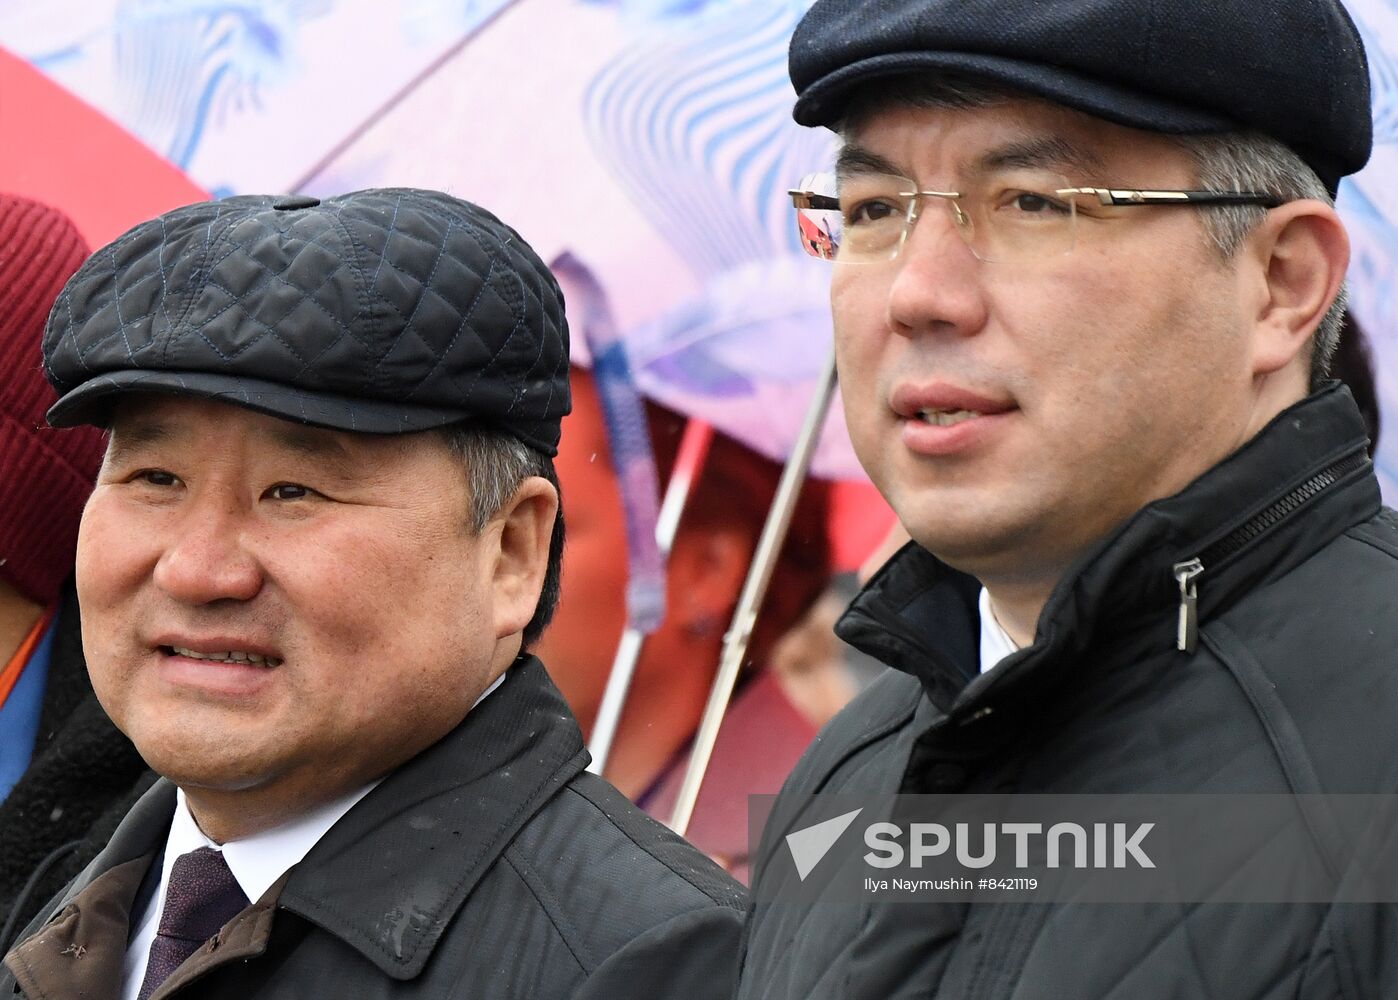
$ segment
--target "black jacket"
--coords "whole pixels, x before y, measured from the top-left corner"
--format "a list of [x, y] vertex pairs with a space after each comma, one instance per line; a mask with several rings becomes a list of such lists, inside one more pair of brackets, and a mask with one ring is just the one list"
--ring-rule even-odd
[[[82, 651], [79, 613], [75, 590], [69, 582], [60, 605], [36, 744], [30, 765], [0, 807], [0, 953], [7, 949], [12, 935], [25, 926], [35, 913], [97, 855], [133, 804], [156, 780], [135, 749], [106, 715], [92, 692]], [[2, 933], [8, 924], [11, 935]]]
[[[896, 668], [839, 715], [816, 740], [782, 791], [794, 811], [796, 796], [818, 793], [970, 792], [1065, 793], [1395, 792], [1398, 777], [1398, 516], [1381, 506], [1361, 419], [1347, 391], [1334, 385], [1282, 414], [1250, 442], [1181, 493], [1141, 510], [1064, 578], [1042, 612], [1034, 644], [978, 675], [978, 584], [912, 545], [896, 556], [855, 601], [836, 629], [842, 637]], [[784, 827], [767, 829], [759, 855], [739, 998], [898, 997], [1140, 1000], [1144, 998], [1349, 998], [1398, 996], [1398, 907], [1384, 906], [897, 902], [807, 906], [764, 905], [793, 866], [771, 863], [785, 833], [804, 825], [799, 815]], [[1176, 647], [1181, 591], [1173, 568], [1198, 557], [1198, 643], [1192, 653]]]
[[[495, 690], [448, 736], [394, 772], [349, 811], [287, 876], [186, 962], [155, 995], [212, 998], [482, 997], [511, 998], [730, 997], [744, 896], [742, 888], [691, 846], [637, 810], [607, 783], [583, 771], [588, 758], [573, 717], [537, 659], [524, 656]], [[132, 899], [164, 841], [175, 799], [173, 786], [162, 780], [134, 807], [107, 848], [7, 955], [0, 996], [10, 996], [15, 970], [26, 996], [48, 1000], [111, 995], [121, 976]]]

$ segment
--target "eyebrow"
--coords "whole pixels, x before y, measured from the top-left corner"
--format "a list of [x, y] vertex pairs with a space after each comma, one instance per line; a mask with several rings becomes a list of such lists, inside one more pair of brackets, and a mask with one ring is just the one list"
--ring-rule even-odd
[[1069, 168], [1084, 174], [1100, 174], [1105, 168], [1103, 161], [1093, 152], [1056, 136], [1043, 136], [1009, 143], [986, 152], [975, 161], [973, 172], [983, 174], [1005, 169], [1036, 169], [1046, 167]]
[[346, 472], [353, 463], [349, 450], [334, 432], [322, 429], [280, 422], [262, 430], [260, 434], [270, 439], [274, 444], [307, 458], [331, 462]]
[[132, 453], [153, 445], [169, 443], [181, 434], [175, 425], [155, 420], [138, 418], [133, 420], [113, 421], [106, 456], [107, 462], [119, 464], [127, 460]]
[[883, 156], [855, 143], [846, 143], [838, 152], [835, 167], [837, 177], [871, 173], [890, 174], [902, 176], [907, 174], [903, 168]]
[[[1047, 167], [1070, 170], [1086, 175], [1096, 175], [1106, 170], [1103, 161], [1093, 152], [1056, 136], [1044, 136], [1009, 142], [981, 154], [972, 164], [970, 174], [983, 175], [1006, 169], [1039, 169]], [[909, 176], [904, 167], [881, 155], [856, 143], [848, 143], [839, 150], [836, 161], [836, 174], [840, 177], [871, 173]]]
[[[318, 428], [293, 424], [279, 420], [274, 425], [258, 428], [257, 435], [278, 447], [309, 459], [325, 462], [341, 475], [349, 477], [355, 463], [350, 451], [334, 432]], [[129, 460], [132, 454], [148, 447], [173, 443], [189, 437], [188, 430], [177, 421], [139, 418], [121, 421], [119, 429], [112, 432], [107, 458], [115, 464]]]

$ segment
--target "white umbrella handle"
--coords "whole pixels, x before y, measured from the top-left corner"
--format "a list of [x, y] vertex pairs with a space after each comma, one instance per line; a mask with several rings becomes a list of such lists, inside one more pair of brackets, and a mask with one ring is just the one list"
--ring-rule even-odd
[[[687, 501], [706, 461], [714, 430], [709, 424], [696, 418], [689, 420], [681, 440], [656, 523], [656, 541], [663, 560], [668, 557]], [[592, 761], [587, 768], [592, 773], [603, 774], [645, 640], [643, 632], [628, 624], [621, 637], [592, 730], [588, 746]]]
[[726, 637], [719, 666], [691, 751], [689, 761], [669, 824], [674, 831], [682, 835], [686, 833], [752, 633], [758, 611], [769, 584], [826, 417], [832, 400], [836, 381], [835, 357], [832, 349], [781, 479]]

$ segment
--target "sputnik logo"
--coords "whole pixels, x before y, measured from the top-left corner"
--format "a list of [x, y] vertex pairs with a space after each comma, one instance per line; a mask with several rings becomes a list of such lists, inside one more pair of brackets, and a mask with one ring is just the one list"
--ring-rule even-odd
[[834, 845], [863, 810], [860, 808], [787, 835], [785, 839], [794, 861], [799, 879], [803, 881]]

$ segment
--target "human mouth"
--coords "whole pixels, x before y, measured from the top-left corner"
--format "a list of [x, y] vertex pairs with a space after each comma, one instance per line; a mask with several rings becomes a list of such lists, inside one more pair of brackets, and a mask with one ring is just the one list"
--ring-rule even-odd
[[916, 415], [918, 419], [933, 426], [948, 427], [982, 416], [981, 412], [972, 410], [962, 409], [953, 410], [919, 409]]
[[158, 638], [154, 645], [158, 656], [158, 676], [175, 691], [201, 699], [211, 698], [236, 703], [261, 697], [274, 687], [282, 673], [279, 669], [285, 661], [280, 650], [231, 635], [200, 637], [166, 635]]
[[242, 650], [235, 650], [207, 653], [176, 645], [161, 647], [170, 655], [176, 655], [198, 660], [272, 667], [280, 666], [284, 661], [280, 658]]
[[891, 399], [891, 407], [899, 422], [902, 442], [912, 453], [927, 457], [953, 456], [970, 452], [984, 444], [1018, 409], [1013, 401], [941, 382], [926, 384], [904, 384], [896, 388]]

